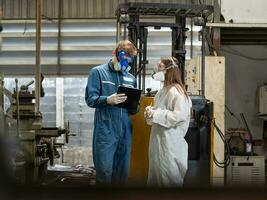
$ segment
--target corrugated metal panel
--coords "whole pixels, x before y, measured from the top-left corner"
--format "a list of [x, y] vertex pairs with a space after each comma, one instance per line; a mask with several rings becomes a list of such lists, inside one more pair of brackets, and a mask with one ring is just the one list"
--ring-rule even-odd
[[[64, 20], [62, 24], [62, 35], [61, 72], [57, 66], [57, 21], [44, 21], [42, 28], [42, 42], [41, 46], [42, 54], [41, 62], [42, 66], [42, 73], [47, 74], [87, 74], [90, 67], [107, 62], [111, 57], [111, 53], [115, 46], [115, 33], [116, 31], [115, 20]], [[33, 74], [35, 62], [35, 27], [33, 22], [29, 21], [4, 21], [3, 41], [2, 50], [0, 57], [0, 70], [6, 74]], [[152, 69], [155, 63], [157, 63], [161, 56], [169, 56], [171, 49], [171, 33], [169, 28], [163, 28], [157, 31], [150, 27], [148, 41], [148, 56], [149, 62], [148, 69]], [[198, 35], [199, 27], [194, 27], [193, 42], [194, 50], [193, 55], [200, 55], [201, 42], [198, 39]], [[186, 41], [187, 59], [190, 55], [190, 34], [188, 31], [188, 40]]]
[[[62, 0], [63, 4], [63, 17], [66, 18], [114, 18], [116, 9], [118, 4], [124, 2], [124, 0]], [[0, 0], [0, 6], [2, 6], [4, 11], [4, 19], [30, 19], [34, 18], [35, 0]], [[59, 0], [42, 0], [42, 12], [44, 17], [53, 18], [58, 18], [58, 8]], [[135, 0], [131, 0], [127, 2], [143, 2], [166, 3], [194, 3], [198, 4], [199, 1], [195, 0]], [[202, 2], [211, 5], [213, 4], [213, 0], [207, 0]]]

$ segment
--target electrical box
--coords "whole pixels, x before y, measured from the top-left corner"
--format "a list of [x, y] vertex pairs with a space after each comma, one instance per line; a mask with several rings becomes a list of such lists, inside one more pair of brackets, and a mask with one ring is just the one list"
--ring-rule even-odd
[[266, 120], [267, 120], [267, 85], [264, 85], [260, 87], [259, 90], [259, 111], [258, 116], [263, 119]]
[[201, 57], [196, 57], [194, 58], [186, 61], [185, 64], [185, 83], [187, 87], [187, 91], [188, 91], [190, 95], [200, 95], [201, 87]]
[[263, 156], [230, 156], [230, 163], [227, 168], [227, 175], [226, 179], [228, 187], [229, 186], [241, 186], [239, 187], [246, 186], [254, 186], [252, 187], [264, 186], [265, 182], [265, 157]]

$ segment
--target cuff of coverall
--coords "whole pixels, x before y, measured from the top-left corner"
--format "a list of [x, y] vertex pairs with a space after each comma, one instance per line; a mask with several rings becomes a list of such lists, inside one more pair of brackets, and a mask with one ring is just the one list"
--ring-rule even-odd
[[102, 105], [107, 105], [107, 96], [100, 96], [99, 99], [99, 103]]
[[158, 123], [158, 122], [160, 119], [162, 117], [160, 112], [159, 109], [156, 109], [153, 114], [152, 122], [154, 123]]

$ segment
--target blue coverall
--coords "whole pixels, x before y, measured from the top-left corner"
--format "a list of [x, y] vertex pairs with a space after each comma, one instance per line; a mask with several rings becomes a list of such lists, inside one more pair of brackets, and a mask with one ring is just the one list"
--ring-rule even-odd
[[95, 67], [91, 69], [87, 84], [85, 98], [86, 102], [89, 107], [95, 108], [93, 139], [93, 158], [96, 171], [96, 182], [105, 184], [113, 182], [118, 183], [122, 183], [127, 180], [129, 172], [129, 168], [131, 148], [131, 141], [132, 127], [131, 120], [127, 109], [107, 104], [107, 97], [117, 92], [118, 85], [123, 85], [132, 87], [136, 87], [136, 80], [134, 76], [129, 73], [123, 74], [114, 70], [111, 60], [109, 63]]

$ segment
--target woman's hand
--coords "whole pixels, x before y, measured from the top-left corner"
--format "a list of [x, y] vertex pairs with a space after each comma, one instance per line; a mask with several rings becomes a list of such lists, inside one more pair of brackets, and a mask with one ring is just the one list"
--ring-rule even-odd
[[146, 119], [153, 118], [153, 115], [155, 111], [155, 108], [152, 106], [147, 106], [145, 109], [144, 115]]
[[147, 124], [150, 125], [152, 125], [152, 120], [154, 112], [154, 107], [151, 106], [147, 106], [145, 109], [144, 114], [145, 119]]

